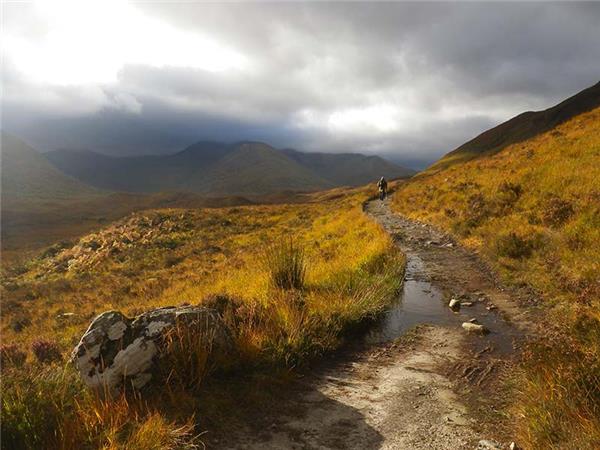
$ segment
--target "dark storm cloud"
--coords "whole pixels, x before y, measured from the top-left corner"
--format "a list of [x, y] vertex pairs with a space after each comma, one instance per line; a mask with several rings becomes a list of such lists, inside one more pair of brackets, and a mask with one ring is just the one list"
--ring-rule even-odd
[[[136, 12], [192, 36], [199, 34], [243, 55], [247, 64], [241, 69], [210, 71], [188, 64], [148, 64], [124, 60], [113, 81], [66, 84], [30, 81], [10, 59], [10, 51], [4, 65], [4, 127], [26, 137], [41, 148], [78, 147], [123, 154], [171, 152], [201, 138], [228, 141], [251, 139], [267, 141], [277, 146], [329, 151], [358, 151], [376, 153], [421, 167], [487, 128], [525, 110], [546, 108], [600, 79], [600, 4], [558, 3], [363, 3], [294, 3], [262, 4], [136, 3]], [[18, 21], [40, 23], [40, 17], [8, 16], [10, 30], [18, 29]], [[42, 30], [30, 39], [35, 42], [45, 39]], [[200, 56], [190, 49], [190, 59]]]

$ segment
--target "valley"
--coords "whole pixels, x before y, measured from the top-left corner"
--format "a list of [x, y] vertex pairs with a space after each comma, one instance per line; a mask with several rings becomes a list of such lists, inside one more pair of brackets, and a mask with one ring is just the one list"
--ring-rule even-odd
[[[382, 159], [356, 155], [307, 154], [249, 141], [232, 145], [201, 142], [173, 156], [116, 158], [84, 152], [60, 151], [44, 156], [14, 137], [3, 137], [2, 222], [2, 448], [121, 449], [269, 448], [508, 449], [596, 449], [600, 443], [600, 246], [599, 172], [600, 165], [600, 92], [597, 84], [548, 110], [520, 115], [478, 136], [410, 179]], [[139, 361], [131, 323], [148, 313], [163, 314], [166, 308], [177, 316], [191, 308], [209, 315], [227, 348], [224, 357], [205, 331], [156, 322], [145, 327], [146, 348], [157, 349], [149, 365], [131, 364], [140, 373], [115, 376], [104, 393], [92, 390], [85, 380], [108, 373], [124, 360]], [[70, 352], [88, 333], [107, 339], [89, 350], [91, 369]], [[379, 201], [372, 181], [390, 170], [389, 197]], [[96, 329], [98, 317], [126, 317], [104, 330]]]

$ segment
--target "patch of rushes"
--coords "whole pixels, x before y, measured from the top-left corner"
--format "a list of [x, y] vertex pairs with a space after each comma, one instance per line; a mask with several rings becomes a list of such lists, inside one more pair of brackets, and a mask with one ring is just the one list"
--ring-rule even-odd
[[[2, 303], [3, 369], [2, 428], [3, 443], [21, 448], [39, 448], [41, 441], [48, 448], [192, 448], [202, 440], [193, 438], [202, 430], [206, 418], [197, 416], [202, 400], [201, 391], [202, 379], [214, 369], [207, 366], [206, 349], [186, 333], [169, 336], [175, 370], [165, 374], [166, 387], [141, 398], [129, 397], [108, 403], [87, 393], [68, 364], [64, 369], [63, 362], [95, 314], [114, 308], [133, 315], [154, 307], [186, 303], [201, 304], [218, 309], [235, 342], [235, 357], [225, 365], [223, 376], [293, 369], [339, 346], [355, 325], [378, 315], [392, 301], [400, 288], [405, 261], [385, 232], [363, 215], [361, 205], [368, 194], [360, 190], [336, 190], [313, 195], [311, 204], [256, 206], [203, 210], [166, 210], [138, 213], [77, 241], [50, 248], [18, 270], [4, 275]], [[31, 347], [40, 340], [62, 352], [62, 358], [35, 360]], [[144, 446], [157, 441], [163, 446]]]
[[434, 174], [421, 176], [400, 186], [393, 200], [393, 208], [413, 218], [432, 223], [453, 233], [467, 246], [478, 252], [495, 266], [505, 281], [517, 286], [529, 286], [550, 306], [548, 322], [560, 324], [560, 337], [553, 340], [554, 346], [534, 346], [527, 355], [536, 364], [525, 363], [521, 380], [516, 383], [523, 388], [516, 421], [520, 440], [527, 448], [599, 448], [600, 381], [597, 364], [600, 347], [600, 200], [600, 109], [596, 109], [565, 122], [553, 130], [524, 142], [512, 145], [492, 156], [483, 156], [462, 164], [458, 164]]

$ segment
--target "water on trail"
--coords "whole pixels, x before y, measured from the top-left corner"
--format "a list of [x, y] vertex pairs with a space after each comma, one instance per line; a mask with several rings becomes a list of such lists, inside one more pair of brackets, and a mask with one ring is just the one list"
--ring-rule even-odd
[[477, 340], [475, 348], [482, 350], [488, 347], [493, 351], [503, 354], [511, 353], [514, 349], [514, 343], [521, 335], [520, 331], [503, 318], [496, 310], [488, 311], [485, 303], [474, 301], [472, 306], [462, 308], [458, 311], [452, 311], [448, 306], [449, 299], [444, 296], [443, 292], [428, 280], [423, 261], [416, 254], [410, 254], [408, 258], [403, 288], [402, 292], [397, 300], [384, 315], [364, 337], [367, 344], [383, 343], [395, 340], [407, 331], [417, 325], [424, 324], [461, 327], [462, 323], [476, 317], [478, 323], [484, 325], [490, 332], [485, 335], [476, 335], [472, 337]]

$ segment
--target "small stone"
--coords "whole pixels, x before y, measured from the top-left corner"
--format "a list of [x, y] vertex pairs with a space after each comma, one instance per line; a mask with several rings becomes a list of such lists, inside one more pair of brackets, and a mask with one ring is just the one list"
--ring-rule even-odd
[[497, 443], [496, 441], [490, 440], [480, 440], [477, 447], [477, 450], [502, 450], [502, 448], [501, 444]]
[[455, 310], [459, 310], [461, 306], [461, 301], [455, 298], [452, 298], [449, 303], [448, 305], [450, 309]]
[[509, 450], [520, 450], [520, 449], [514, 441], [509, 445]]
[[477, 323], [478, 319], [477, 321], [477, 318], [472, 318], [468, 321], [471, 323]]
[[69, 319], [75, 316], [76, 316], [76, 314], [71, 312], [68, 312], [60, 314], [56, 315], [57, 319]]
[[461, 302], [461, 306], [469, 307], [473, 306], [473, 302]]
[[485, 334], [489, 332], [489, 330], [482, 325], [469, 322], [463, 322], [462, 327], [465, 331], [474, 333]]
[[489, 311], [497, 309], [497, 305], [496, 307], [494, 304], [490, 304], [485, 308]]

